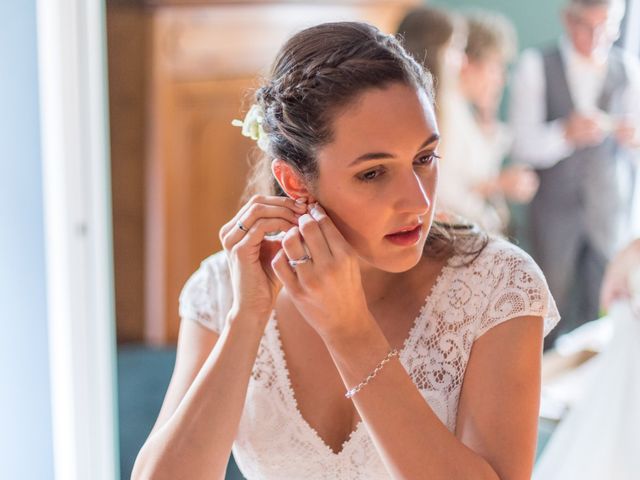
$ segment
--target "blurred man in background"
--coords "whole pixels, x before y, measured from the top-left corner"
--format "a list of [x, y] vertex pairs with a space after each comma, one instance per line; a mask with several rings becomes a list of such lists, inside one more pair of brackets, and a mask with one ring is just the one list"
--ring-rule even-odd
[[445, 92], [439, 104], [442, 115], [440, 127], [442, 159], [440, 163], [438, 201], [440, 208], [460, 215], [493, 233], [505, 233], [509, 220], [507, 202], [528, 203], [535, 193], [538, 185], [537, 177], [530, 168], [522, 165], [502, 167], [503, 161], [511, 148], [512, 136], [508, 127], [500, 121], [498, 112], [505, 84], [507, 66], [517, 52], [517, 37], [514, 27], [506, 17], [496, 12], [475, 10], [465, 14], [468, 33], [465, 55], [458, 77]]
[[511, 146], [511, 135], [508, 128], [499, 119], [498, 111], [504, 89], [506, 68], [517, 52], [517, 37], [514, 27], [507, 18], [497, 12], [474, 10], [464, 15], [429, 7], [419, 7], [408, 13], [402, 21], [398, 29], [408, 51], [431, 72], [435, 79], [437, 115], [441, 136], [439, 151], [441, 155], [438, 191], [438, 219], [445, 221], [469, 221], [492, 233], [504, 233], [509, 216], [506, 200], [520, 203], [529, 201], [537, 189], [537, 176], [527, 167], [520, 165], [502, 169], [502, 163]]
[[514, 77], [511, 102], [511, 119], [515, 136], [513, 159], [535, 167], [540, 179], [540, 187], [531, 204], [529, 226], [532, 253], [544, 271], [563, 318], [559, 326], [545, 340], [545, 348], [551, 347], [556, 337], [598, 317], [599, 291], [607, 262], [628, 233], [639, 141], [640, 109], [640, 67], [637, 61], [612, 45], [618, 37], [625, 6], [623, 0], [570, 0], [563, 13], [563, 23], [566, 33], [557, 44], [541, 51], [524, 51]]

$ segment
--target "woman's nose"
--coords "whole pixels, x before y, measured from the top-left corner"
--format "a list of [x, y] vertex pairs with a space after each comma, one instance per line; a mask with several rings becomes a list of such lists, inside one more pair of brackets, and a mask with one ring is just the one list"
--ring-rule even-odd
[[427, 213], [431, 205], [432, 201], [425, 187], [421, 178], [414, 173], [412, 175], [408, 176], [399, 189], [398, 209], [406, 213], [421, 215], [423, 215]]

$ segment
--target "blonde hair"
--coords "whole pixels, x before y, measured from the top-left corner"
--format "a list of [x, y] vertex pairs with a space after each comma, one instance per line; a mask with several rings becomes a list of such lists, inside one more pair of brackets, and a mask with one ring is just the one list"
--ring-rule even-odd
[[509, 61], [513, 59], [517, 52], [517, 33], [511, 21], [505, 16], [496, 12], [480, 10], [472, 10], [465, 14], [468, 28], [468, 35], [466, 51], [467, 57], [472, 61], [481, 61], [489, 54], [496, 51], [505, 61]]
[[398, 26], [397, 35], [401, 38], [404, 47], [411, 56], [428, 70], [433, 75], [436, 92], [442, 80], [442, 53], [456, 35], [466, 35], [466, 26], [463, 16], [439, 8], [427, 7], [417, 7], [407, 13]]

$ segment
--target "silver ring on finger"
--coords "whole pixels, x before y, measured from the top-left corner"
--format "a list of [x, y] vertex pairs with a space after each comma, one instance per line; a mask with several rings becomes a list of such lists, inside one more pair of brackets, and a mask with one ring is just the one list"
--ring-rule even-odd
[[306, 263], [311, 261], [312, 259], [310, 255], [304, 255], [304, 256], [298, 259], [292, 259], [288, 260], [290, 266], [294, 269], [299, 265]]
[[237, 228], [246, 233], [250, 231], [249, 230], [241, 221], [238, 221], [237, 224]]

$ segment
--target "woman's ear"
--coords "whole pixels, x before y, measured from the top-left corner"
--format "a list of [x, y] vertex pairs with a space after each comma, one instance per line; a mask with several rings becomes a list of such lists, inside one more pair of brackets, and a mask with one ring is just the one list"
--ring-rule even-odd
[[295, 168], [286, 162], [280, 159], [274, 159], [271, 165], [272, 172], [282, 189], [292, 199], [306, 198], [310, 204], [315, 201], [311, 193], [309, 192], [302, 176]]

